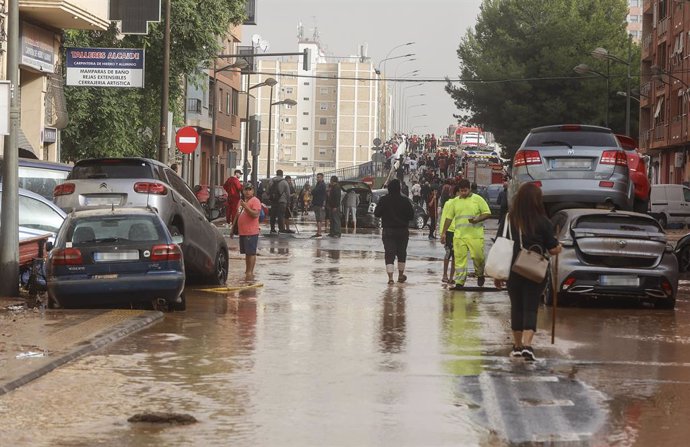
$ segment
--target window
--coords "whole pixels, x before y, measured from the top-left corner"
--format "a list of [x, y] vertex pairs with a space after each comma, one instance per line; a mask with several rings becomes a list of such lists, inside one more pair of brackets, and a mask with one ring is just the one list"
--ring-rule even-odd
[[303, 146], [307, 146], [308, 144], [308, 142], [303, 142], [302, 144]]
[[232, 114], [237, 115], [239, 114], [239, 91], [238, 91], [234, 89], [232, 91]]
[[629, 15], [628, 18], [628, 22], [631, 23], [638, 23], [640, 18], [640, 16], [638, 15]]
[[293, 107], [293, 106], [288, 104], [284, 106], [286, 107], [284, 108], [288, 109], [292, 109]]
[[285, 90], [286, 94], [292, 94], [293, 92], [293, 88], [291, 87], [286, 87]]
[[630, 7], [639, 7], [639, 0], [629, 0], [629, 2], [628, 2]]
[[57, 233], [64, 220], [63, 217], [54, 210], [48, 205], [34, 198], [21, 195], [19, 197], [19, 225], [30, 228]]
[[231, 93], [226, 93], [226, 109], [225, 113], [228, 115], [232, 114], [231, 113]]
[[307, 131], [310, 129], [307, 127], [303, 127], [303, 130]]
[[292, 121], [290, 117], [286, 117], [285, 119], [284, 117], [284, 121], [286, 124], [290, 124]]
[[319, 149], [319, 154], [322, 155], [326, 155], [326, 150], [322, 150], [324, 149], [320, 150]]
[[303, 112], [303, 116], [304, 114], [305, 116], [310, 114], [308, 113], [310, 112]]
[[221, 112], [222, 112], [223, 109], [222, 108], [223, 90], [224, 89], [220, 89], [218, 105], [218, 111]]
[[190, 112], [201, 113], [202, 107], [202, 103], [200, 99], [193, 98], [189, 98], [187, 101], [188, 108], [186, 109]]
[[324, 111], [328, 110], [328, 104], [326, 103], [321, 103], [320, 106], [320, 110]]
[[320, 125], [327, 125], [327, 118], [320, 118]]
[[304, 82], [303, 85], [308, 86], [311, 84], [308, 82]]
[[309, 101], [309, 97], [304, 97], [303, 100], [305, 101]]

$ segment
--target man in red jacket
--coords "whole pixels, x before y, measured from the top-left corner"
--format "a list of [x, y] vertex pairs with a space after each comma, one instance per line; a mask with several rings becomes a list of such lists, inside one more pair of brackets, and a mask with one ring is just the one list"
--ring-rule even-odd
[[239, 178], [242, 174], [242, 170], [235, 170], [233, 175], [226, 180], [223, 186], [228, 195], [226, 211], [226, 222], [231, 225], [238, 211], [239, 203], [241, 198], [242, 186]]

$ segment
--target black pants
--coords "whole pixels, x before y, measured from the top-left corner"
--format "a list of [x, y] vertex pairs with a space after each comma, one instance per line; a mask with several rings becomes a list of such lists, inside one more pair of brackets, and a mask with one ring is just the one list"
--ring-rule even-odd
[[429, 237], [435, 237], [436, 225], [436, 216], [430, 216], [429, 219], [428, 223], [429, 227]]
[[276, 220], [278, 221], [279, 231], [285, 231], [285, 225], [284, 221], [287, 203], [276, 203], [272, 205], [270, 211], [270, 223], [271, 231], [275, 231]]
[[541, 295], [545, 287], [545, 281], [538, 283], [529, 280], [515, 273], [511, 272], [507, 284], [507, 289], [511, 303], [511, 329], [514, 331], [520, 331], [529, 330], [536, 331], [537, 321], [537, 314]]
[[330, 228], [329, 235], [340, 235], [342, 231], [341, 224], [341, 217], [339, 209], [331, 209], [330, 221], [331, 223]]
[[398, 263], [405, 263], [407, 254], [406, 252], [409, 239], [409, 232], [408, 228], [384, 228], [382, 234], [382, 238], [385, 254], [385, 265], [393, 264], [397, 256]]

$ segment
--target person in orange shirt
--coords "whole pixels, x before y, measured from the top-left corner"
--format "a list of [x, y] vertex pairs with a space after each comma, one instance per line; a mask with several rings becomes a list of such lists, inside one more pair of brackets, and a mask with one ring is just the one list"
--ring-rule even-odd
[[251, 183], [244, 186], [244, 200], [240, 200], [239, 205], [241, 210], [237, 219], [237, 223], [239, 231], [239, 243], [240, 253], [245, 255], [245, 262], [246, 266], [245, 273], [245, 278], [248, 282], [254, 279], [254, 271], [260, 230], [259, 219], [262, 204], [259, 199], [254, 196], [255, 192]]

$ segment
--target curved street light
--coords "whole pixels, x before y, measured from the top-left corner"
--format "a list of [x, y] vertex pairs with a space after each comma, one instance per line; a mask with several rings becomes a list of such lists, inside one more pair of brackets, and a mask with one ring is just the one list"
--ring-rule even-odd
[[[397, 49], [406, 46], [410, 46], [414, 44], [416, 42], [408, 42], [406, 43], [400, 44], [392, 48], [387, 54], [384, 59], [380, 61], [377, 67], [377, 71], [381, 72], [380, 71], [380, 67], [382, 63], [390, 59], [389, 57], [391, 53]], [[384, 73], [385, 71], [385, 62], [384, 64]]]
[[[289, 98], [284, 100], [270, 103], [269, 108], [269, 117], [268, 134], [267, 157], [267, 167], [266, 174], [267, 178], [271, 178], [271, 153], [272, 131], [272, 107], [280, 105], [295, 106], [298, 102], [294, 100]], [[271, 101], [272, 101], [273, 90], [273, 86], [271, 86]]]
[[[271, 88], [277, 84], [276, 78], [268, 77], [263, 81], [247, 88], [246, 107], [246, 113], [245, 142], [244, 154], [243, 177], [243, 182], [247, 183], [249, 163], [248, 157], [249, 139], [249, 92], [250, 90], [265, 86], [270, 86]], [[258, 154], [252, 157], [252, 182], [256, 185], [258, 178], [258, 174], [257, 170], [258, 166]], [[248, 82], [249, 78], [250, 74], [248, 74]]]

